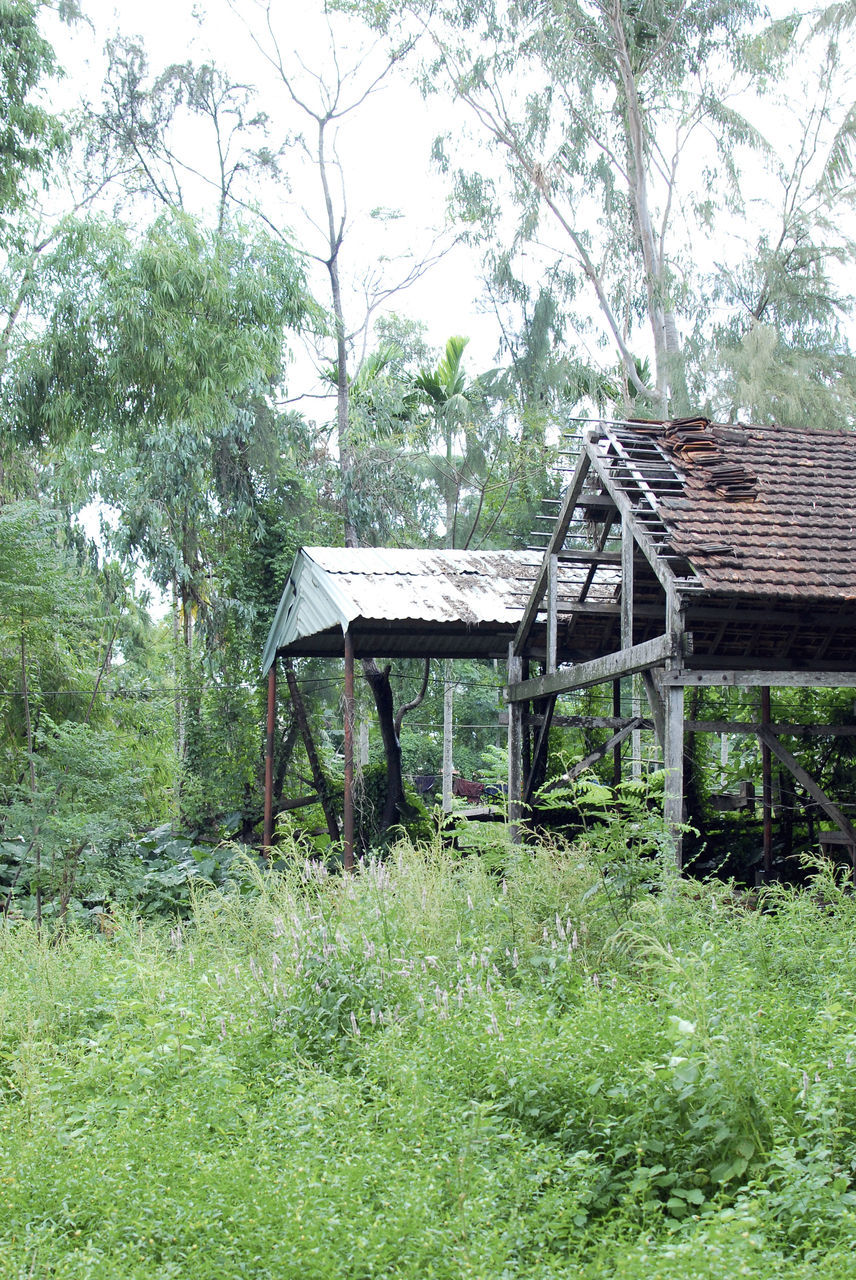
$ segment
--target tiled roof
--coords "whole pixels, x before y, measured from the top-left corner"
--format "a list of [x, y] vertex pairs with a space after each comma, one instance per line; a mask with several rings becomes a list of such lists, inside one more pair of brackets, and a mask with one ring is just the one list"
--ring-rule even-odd
[[[739, 427], [711, 424], [702, 429], [715, 448], [708, 453], [663, 447], [685, 482], [683, 497], [662, 497], [658, 505], [675, 551], [686, 555], [704, 589], [747, 596], [856, 602], [856, 432], [837, 430], [798, 430], [781, 427]], [[716, 478], [730, 474], [740, 478], [731, 497]]]

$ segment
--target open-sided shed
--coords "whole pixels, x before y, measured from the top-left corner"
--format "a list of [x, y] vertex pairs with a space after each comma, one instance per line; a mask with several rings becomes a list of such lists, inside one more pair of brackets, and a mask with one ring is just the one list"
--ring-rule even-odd
[[[509, 803], [515, 828], [543, 770], [554, 707], [561, 694], [641, 674], [667, 771], [665, 807], [680, 859], [680, 826], [683, 818], [684, 690], [692, 686], [761, 686], [762, 706], [759, 722], [728, 728], [758, 734], [764, 762], [765, 860], [770, 861], [770, 758], [776, 756], [834, 823], [839, 841], [856, 850], [856, 833], [844, 813], [801, 768], [769, 720], [769, 688], [777, 686], [856, 686], [856, 527], [851, 496], [856, 489], [856, 433], [718, 424], [699, 418], [659, 423], [595, 422], [580, 437], [578, 459], [541, 532], [543, 549], [512, 552], [306, 548], [298, 555], [268, 639], [263, 665], [274, 680], [276, 655], [342, 655], [346, 666], [346, 779], [352, 769], [353, 657], [508, 657]], [[639, 722], [617, 717], [614, 737], [619, 741]], [[693, 722], [692, 731], [721, 730], [721, 724]]]

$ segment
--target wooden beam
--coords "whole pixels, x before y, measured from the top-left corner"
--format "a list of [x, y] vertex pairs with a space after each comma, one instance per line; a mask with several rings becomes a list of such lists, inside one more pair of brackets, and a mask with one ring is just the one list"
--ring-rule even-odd
[[511, 704], [576, 690], [599, 684], [618, 677], [660, 665], [674, 653], [674, 643], [670, 636], [663, 635], [631, 647], [570, 667], [561, 669], [551, 674], [508, 685], [505, 699]]
[[640, 722], [640, 718], [631, 718], [621, 729], [609, 738], [607, 742], [590, 753], [559, 778], [554, 780], [543, 788], [544, 793], [548, 793], [569, 782], [573, 781], [588, 769], [605, 757], [609, 752], [619, 748], [621, 744], [638, 726]]
[[[762, 769], [762, 805], [763, 827], [763, 866], [765, 879], [769, 881], [772, 874], [772, 757], [770, 748], [762, 736], [761, 741]], [[769, 731], [771, 720], [771, 699], [769, 686], [761, 686], [761, 723], [764, 730]]]
[[683, 668], [675, 671], [667, 671], [664, 677], [664, 683], [671, 686], [740, 687], [825, 687], [829, 688], [856, 687], [856, 670], [840, 671], [755, 669], [711, 669]]
[[547, 594], [546, 665], [547, 673], [555, 672], [557, 668], [558, 624], [558, 555], [550, 555], [548, 565]]
[[768, 746], [770, 750], [789, 771], [804, 789], [854, 845], [856, 845], [856, 830], [838, 807], [829, 798], [793, 756], [779, 741], [771, 729], [760, 726], [758, 730], [758, 736], [763, 745]]
[[675, 848], [675, 859], [679, 870], [682, 864], [682, 835], [684, 796], [684, 691], [682, 686], [671, 686], [665, 693], [665, 728], [663, 749], [665, 776], [664, 817], [673, 837]]
[[[532, 755], [528, 776], [525, 783], [524, 792], [524, 800], [526, 804], [530, 804], [535, 788], [535, 782], [538, 775], [543, 776], [542, 763], [546, 755], [548, 746], [550, 729], [553, 721], [553, 713], [557, 698], [551, 697], [547, 702], [547, 708], [544, 714], [538, 717], [540, 724], [539, 732]], [[534, 726], [535, 716], [524, 714], [524, 727]]]
[[584, 450], [580, 457], [568, 488], [563, 498], [554, 528], [546, 547], [543, 561], [534, 583], [513, 643], [514, 656], [521, 655], [538, 612], [546, 588], [550, 557], [562, 548], [576, 505], [591, 466], [591, 461], [588, 452]]
[[635, 543], [629, 518], [625, 515], [622, 519], [621, 579], [621, 640], [622, 648], [627, 649], [633, 645], [634, 587], [634, 555]]
[[[772, 732], [778, 736], [808, 737], [812, 736], [849, 737], [856, 736], [856, 724], [842, 725], [806, 724], [786, 722], [780, 722], [769, 725]], [[715, 720], [686, 720], [685, 725], [687, 732], [703, 732], [738, 735], [743, 734], [755, 736], [761, 726], [759, 722]], [[562, 720], [556, 719], [555, 723], [559, 724]]]
[[667, 592], [675, 581], [674, 575], [660, 557], [656, 545], [634, 518], [633, 508], [629, 500], [621, 490], [614, 488], [614, 483], [609, 472], [596, 452], [596, 446], [593, 441], [590, 448], [592, 467], [604, 486], [613, 497], [622, 519], [626, 518], [632, 522], [635, 539], [661, 584]]
[[644, 688], [651, 712], [658, 743], [662, 749], [665, 739], [665, 705], [663, 697], [655, 681], [653, 673], [649, 670], [641, 673]]
[[571, 548], [562, 550], [557, 553], [559, 560], [564, 563], [588, 563], [616, 566], [621, 565], [621, 552], [609, 552], [592, 548], [585, 548], [575, 549]]

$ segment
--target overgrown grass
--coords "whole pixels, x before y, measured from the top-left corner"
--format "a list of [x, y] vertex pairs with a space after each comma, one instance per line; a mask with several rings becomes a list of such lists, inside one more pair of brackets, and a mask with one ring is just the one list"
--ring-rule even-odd
[[0, 1274], [5, 1277], [254, 1277], [534, 1277], [710, 1278], [731, 1275], [837, 1280], [856, 1273], [856, 903], [822, 868], [811, 891], [772, 890], [759, 905], [720, 886], [681, 883], [664, 868], [617, 889], [585, 848], [522, 850], [502, 875], [478, 857], [455, 862], [441, 847], [402, 847], [345, 881], [305, 864], [284, 877], [251, 877], [246, 892], [200, 896], [192, 920], [170, 930], [121, 917], [111, 936], [81, 932], [41, 942], [25, 922], [0, 932]]

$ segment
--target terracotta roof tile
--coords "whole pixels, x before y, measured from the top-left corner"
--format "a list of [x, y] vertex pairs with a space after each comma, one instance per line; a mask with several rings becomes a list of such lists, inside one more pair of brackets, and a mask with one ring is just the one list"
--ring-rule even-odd
[[[731, 427], [713, 423], [702, 430], [715, 449], [715, 464], [701, 462], [706, 446], [703, 439], [699, 453], [667, 451], [684, 482], [683, 499], [661, 498], [658, 505], [675, 549], [687, 557], [705, 589], [756, 596], [845, 601], [856, 600], [856, 433], [842, 430], [798, 430], [781, 427]], [[719, 468], [731, 475], [740, 472], [755, 495], [726, 498], [716, 491], [713, 471]]]

